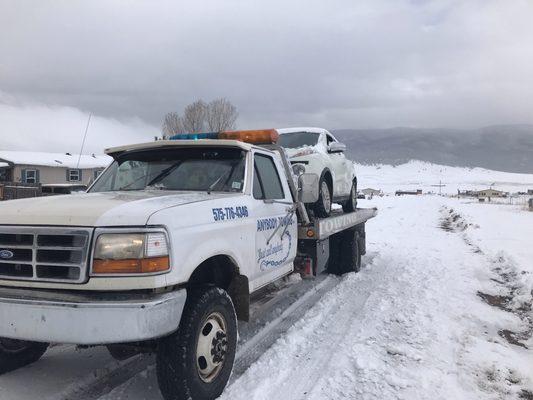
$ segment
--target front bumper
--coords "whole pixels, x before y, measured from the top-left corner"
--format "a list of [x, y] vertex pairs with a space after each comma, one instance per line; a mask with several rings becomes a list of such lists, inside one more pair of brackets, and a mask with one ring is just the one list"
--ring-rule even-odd
[[91, 345], [140, 341], [161, 337], [175, 331], [178, 327], [186, 299], [185, 289], [161, 294], [129, 293], [114, 294], [110, 293], [79, 294], [22, 289], [0, 288], [0, 337], [41, 342], [64, 343]]

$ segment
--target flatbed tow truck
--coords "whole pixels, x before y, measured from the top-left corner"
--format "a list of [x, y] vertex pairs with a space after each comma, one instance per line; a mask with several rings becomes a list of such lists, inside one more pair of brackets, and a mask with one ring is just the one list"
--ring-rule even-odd
[[105, 345], [118, 359], [125, 349], [155, 353], [159, 387], [165, 399], [213, 399], [219, 396], [229, 380], [237, 351], [237, 320], [249, 320], [250, 298], [268, 285], [296, 271], [311, 276], [326, 272], [340, 274], [359, 270], [366, 247], [365, 222], [377, 215], [377, 209], [359, 209], [351, 213], [333, 212], [329, 218], [315, 219], [307, 206], [318, 200], [318, 177], [291, 166], [283, 149], [276, 145], [276, 130], [263, 130], [187, 135], [170, 140], [118, 147], [106, 151], [115, 160], [84, 194], [10, 201], [0, 205], [0, 373], [13, 370], [38, 360], [52, 343], [67, 343], [88, 346]]

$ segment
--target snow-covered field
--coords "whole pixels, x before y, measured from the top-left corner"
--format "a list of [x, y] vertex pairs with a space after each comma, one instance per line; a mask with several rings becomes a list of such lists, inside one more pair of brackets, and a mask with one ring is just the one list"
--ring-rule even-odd
[[479, 168], [468, 168], [444, 166], [420, 161], [413, 161], [398, 166], [384, 165], [364, 165], [356, 164], [355, 167], [359, 182], [359, 189], [370, 188], [381, 190], [386, 193], [393, 193], [397, 190], [402, 189], [406, 190], [421, 189], [425, 192], [439, 193], [439, 184], [445, 185], [440, 188], [442, 193], [457, 194], [457, 190], [478, 190], [485, 189], [491, 186], [495, 189], [508, 192], [523, 192], [533, 188], [533, 174], [524, 174], [495, 171]]
[[[433, 196], [386, 196], [360, 201], [361, 207], [374, 206], [379, 207], [379, 216], [367, 224], [367, 253], [361, 273], [323, 279], [316, 286], [330, 289], [315, 294], [300, 315], [283, 326], [283, 330], [249, 367], [238, 371], [223, 395], [222, 399], [466, 399], [533, 399], [533, 319], [532, 306], [533, 284], [533, 214], [520, 205], [479, 203], [472, 200]], [[124, 369], [124, 363], [113, 362], [103, 348], [77, 350], [68, 346], [59, 346], [52, 349], [36, 364], [0, 377], [0, 400], [9, 400], [74, 398], [79, 399], [122, 400], [161, 399], [151, 361], [136, 362], [129, 370], [136, 371], [97, 397], [83, 388], [109, 372]], [[383, 187], [394, 180], [393, 174], [373, 175], [360, 171], [361, 185]], [[533, 175], [520, 176], [508, 181], [510, 190], [527, 186]], [[396, 180], [404, 188], [408, 188], [409, 180], [398, 172]], [[489, 177], [477, 173], [469, 184]], [[382, 179], [375, 185], [368, 180], [371, 176]], [[502, 173], [502, 182], [509, 175]], [[434, 178], [424, 178], [428, 184]]]

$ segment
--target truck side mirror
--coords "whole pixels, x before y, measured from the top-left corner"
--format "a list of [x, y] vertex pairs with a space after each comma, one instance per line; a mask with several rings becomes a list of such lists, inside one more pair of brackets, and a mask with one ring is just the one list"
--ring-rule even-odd
[[292, 165], [292, 170], [295, 176], [297, 176], [297, 177], [303, 174], [303, 172], [304, 174], [306, 169], [304, 164], [298, 163]]
[[333, 153], [341, 153], [345, 151], [346, 150], [346, 146], [344, 143], [336, 142], [332, 142], [329, 146], [328, 148], [328, 152]]
[[298, 200], [303, 203], [314, 203], [318, 201], [319, 197], [319, 178], [317, 174], [308, 173], [304, 173], [299, 176], [298, 181]]

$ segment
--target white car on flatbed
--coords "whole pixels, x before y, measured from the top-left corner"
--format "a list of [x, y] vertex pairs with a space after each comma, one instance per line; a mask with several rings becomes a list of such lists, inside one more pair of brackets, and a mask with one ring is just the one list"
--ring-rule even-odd
[[376, 215], [376, 210], [368, 209], [310, 221], [304, 204], [318, 199], [318, 177], [313, 174], [301, 174], [296, 186], [283, 150], [275, 144], [277, 134], [273, 129], [188, 136], [193, 140], [167, 140], [115, 148], [106, 151], [115, 160], [84, 194], [7, 201], [0, 204], [0, 374], [37, 361], [51, 343], [69, 343], [85, 345], [106, 345], [114, 356], [124, 347], [157, 354], [157, 377], [164, 399], [214, 399], [222, 392], [232, 371], [237, 346], [237, 320], [248, 320], [250, 294], [301, 267], [316, 275], [328, 268], [331, 273], [358, 271], [365, 248], [365, 221]]
[[319, 175], [319, 200], [312, 206], [318, 217], [329, 217], [333, 203], [341, 204], [345, 212], [354, 212], [357, 207], [357, 180], [352, 162], [345, 157], [346, 146], [338, 141], [330, 132], [323, 128], [303, 127], [291, 128], [276, 129], [280, 134], [278, 144], [286, 149], [291, 163], [296, 164], [304, 164], [306, 173], [313, 173]]

